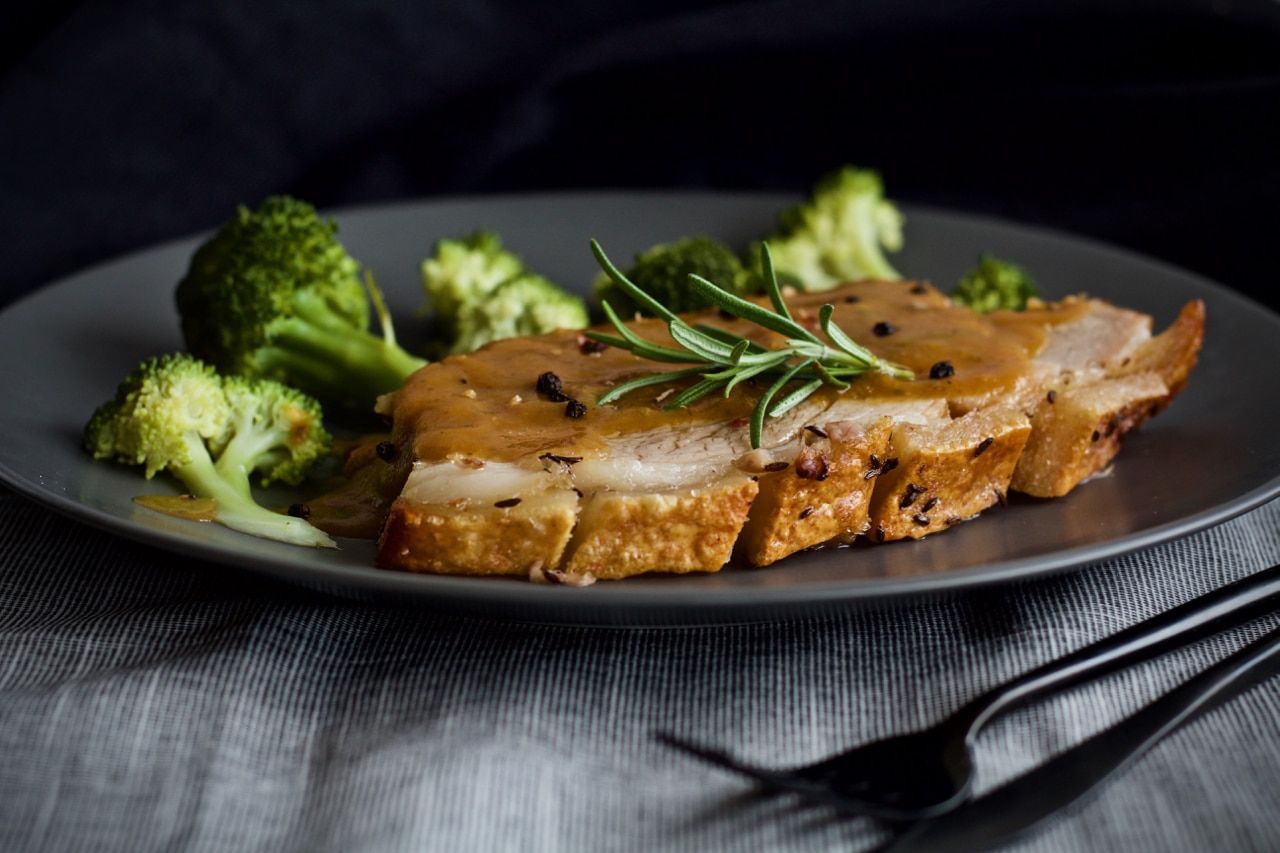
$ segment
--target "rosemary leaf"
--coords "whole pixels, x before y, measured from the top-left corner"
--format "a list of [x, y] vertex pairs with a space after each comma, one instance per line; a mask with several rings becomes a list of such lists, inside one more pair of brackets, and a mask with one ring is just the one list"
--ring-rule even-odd
[[801, 369], [807, 365], [804, 361], [788, 368], [762, 396], [753, 410], [750, 420], [750, 443], [753, 448], [760, 448], [763, 434], [763, 422], [769, 407], [770, 402], [785, 385], [792, 380]]
[[[607, 302], [601, 304], [605, 313], [626, 343], [622, 348], [627, 349], [649, 360], [673, 362], [678, 363], [687, 363], [691, 360], [687, 352], [653, 343], [636, 334], [621, 321]], [[599, 339], [598, 333], [588, 333], [588, 337]], [[612, 336], [605, 335], [602, 337], [611, 338]]]
[[[783, 316], [725, 291], [703, 278], [695, 274], [690, 274], [690, 285], [707, 299], [726, 311], [738, 317], [790, 338], [804, 339], [820, 345], [821, 341], [804, 327], [794, 321], [789, 315]], [[772, 290], [776, 290], [776, 281]]]
[[590, 244], [593, 253], [598, 263], [607, 275], [638, 303], [646, 308], [652, 313], [670, 322], [678, 319], [675, 314], [633, 283], [619, 270], [612, 263], [605, 254], [597, 241], [593, 239]]
[[704, 368], [698, 367], [684, 369], [641, 377], [619, 384], [598, 399], [598, 404], [603, 405], [612, 402], [630, 392], [637, 389], [650, 386], [679, 380], [687, 377], [699, 375]]
[[820, 378], [826, 383], [831, 385], [841, 390], [848, 388], [850, 384], [839, 377], [837, 373], [828, 368], [819, 361], [815, 361], [813, 365]]
[[899, 378], [912, 378], [911, 372], [901, 367], [880, 362], [869, 350], [853, 341], [847, 334], [832, 322], [832, 315], [835, 307], [827, 303], [820, 311], [820, 321], [823, 331], [838, 348], [847, 354], [868, 366], [883, 365], [880, 369], [887, 369], [893, 375]]
[[771, 253], [767, 244], [762, 242], [760, 255], [763, 277], [767, 284], [771, 281], [772, 285], [766, 288], [775, 312], [788, 319], [793, 319], [782, 297], [780, 289], [777, 284]]
[[718, 379], [706, 378], [687, 389], [667, 403], [664, 408], [669, 410], [682, 408], [691, 404], [721, 387], [725, 381]]
[[747, 352], [758, 354], [769, 353], [770, 350], [755, 342], [722, 328], [703, 323], [699, 323], [692, 326], [695, 330], [708, 336], [732, 345], [736, 345], [742, 342], [747, 343]]
[[[725, 390], [726, 396], [741, 382], [779, 367], [789, 360], [789, 355], [784, 352], [779, 352], [772, 361], [762, 361], [755, 365], [736, 371], [736, 375], [729, 378]], [[719, 377], [724, 374], [714, 374]]]
[[[744, 320], [784, 337], [786, 344], [773, 350], [723, 328], [702, 324], [691, 326], [636, 286], [612, 264], [594, 239], [591, 248], [602, 268], [623, 291], [651, 313], [666, 320], [669, 333], [679, 348], [653, 343], [632, 332], [607, 303], [602, 307], [618, 335], [588, 331], [588, 337], [653, 361], [690, 364], [685, 368], [638, 378], [618, 385], [600, 397], [600, 404], [612, 402], [635, 389], [702, 376], [665, 405], [669, 409], [685, 407], [721, 388], [726, 397], [743, 381], [766, 376], [775, 380], [754, 405], [750, 420], [750, 446], [760, 448], [765, 418], [789, 412], [825, 385], [842, 390], [849, 387], [849, 381], [869, 370], [883, 371], [900, 378], [913, 378], [908, 369], [883, 361], [849, 337], [832, 322], [834, 306], [824, 304], [819, 313], [820, 326], [830, 344], [793, 319], [783, 300], [767, 245], [762, 248], [762, 267], [767, 291], [773, 310], [740, 298], [691, 273], [689, 284], [712, 304]], [[804, 383], [774, 403], [774, 399], [793, 381]]]
[[[673, 339], [679, 344], [708, 363], [734, 363], [734, 355], [738, 347], [700, 333], [685, 323], [677, 321], [669, 324], [669, 331]], [[738, 359], [742, 358], [740, 353]]]
[[767, 413], [769, 417], [777, 417], [798, 405], [812, 395], [825, 383], [820, 378], [811, 380], [804, 385], [789, 394], [771, 408]]

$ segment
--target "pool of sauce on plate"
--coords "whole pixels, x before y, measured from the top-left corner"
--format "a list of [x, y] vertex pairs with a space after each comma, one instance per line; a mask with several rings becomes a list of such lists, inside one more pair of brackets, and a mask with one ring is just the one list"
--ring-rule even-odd
[[213, 522], [217, 514], [216, 504], [212, 499], [196, 497], [191, 495], [141, 495], [133, 498], [134, 502], [153, 511], [185, 520]]

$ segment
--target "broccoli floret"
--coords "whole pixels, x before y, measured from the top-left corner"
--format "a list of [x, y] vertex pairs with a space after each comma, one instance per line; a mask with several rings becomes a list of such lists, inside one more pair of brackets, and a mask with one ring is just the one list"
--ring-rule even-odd
[[[407, 376], [426, 363], [396, 344], [391, 318], [371, 280], [361, 283], [358, 264], [336, 239], [337, 223], [321, 219], [311, 204], [286, 196], [272, 196], [253, 210], [243, 207], [194, 253], [187, 273], [177, 287], [175, 296], [188, 349], [224, 374], [270, 378], [295, 387], [333, 407], [351, 411], [369, 412], [377, 396], [398, 389]], [[381, 324], [382, 335], [370, 333], [370, 296]]]
[[211, 500], [216, 508], [215, 521], [235, 530], [264, 538], [317, 547], [336, 547], [329, 536], [302, 519], [274, 512], [258, 504], [251, 491], [251, 477], [257, 476], [264, 486], [277, 480], [296, 486], [331, 446], [331, 437], [321, 424], [321, 408], [316, 400], [273, 380], [238, 377], [222, 378], [212, 366], [184, 353], [156, 357], [143, 362], [120, 384], [114, 397], [96, 409], [84, 431], [84, 446], [96, 459], [112, 459], [143, 467], [148, 480], [161, 471], [171, 472], [193, 496]]
[[[689, 285], [689, 275], [695, 274], [740, 297], [763, 292], [763, 278], [748, 269], [733, 251], [721, 242], [706, 236], [693, 236], [656, 245], [637, 255], [631, 268], [623, 271], [629, 280], [669, 309], [677, 313], [705, 308], [712, 304]], [[593, 287], [597, 301], [606, 302], [622, 317], [629, 317], [641, 310], [640, 306], [607, 275], [601, 275], [596, 280]]]
[[490, 341], [510, 337], [545, 333], [560, 328], [581, 328], [587, 325], [588, 317], [583, 301], [527, 267], [521, 258], [503, 247], [501, 237], [494, 232], [481, 230], [463, 237], [438, 240], [432, 255], [421, 264], [422, 281], [429, 307], [435, 314], [435, 328], [443, 351], [455, 354], [469, 352]]
[[451, 343], [458, 337], [461, 315], [467, 307], [486, 298], [503, 282], [523, 272], [526, 268], [521, 258], [504, 248], [501, 237], [495, 232], [480, 230], [462, 237], [441, 239], [437, 242], [432, 255], [421, 263], [422, 282], [430, 308], [435, 312], [437, 333]]
[[457, 336], [450, 347], [453, 354], [470, 352], [492, 341], [514, 337], [542, 334], [558, 329], [579, 329], [589, 324], [587, 310], [583, 300], [564, 291], [542, 276], [525, 271], [504, 281], [481, 300], [465, 305], [458, 318]]
[[[901, 249], [903, 217], [896, 205], [885, 198], [882, 179], [877, 171], [847, 166], [822, 178], [816, 183], [809, 199], [781, 212], [776, 232], [766, 238], [781, 285], [788, 278], [797, 279], [805, 290], [827, 290], [845, 282], [862, 279], [899, 280], [901, 276], [885, 257], [884, 252]], [[758, 269], [758, 244], [748, 251], [749, 262]]]
[[982, 314], [999, 309], [1022, 310], [1027, 307], [1028, 301], [1039, 296], [1039, 289], [1034, 280], [1026, 270], [1010, 262], [999, 259], [988, 253], [983, 253], [975, 266], [964, 275], [951, 293], [952, 300]]

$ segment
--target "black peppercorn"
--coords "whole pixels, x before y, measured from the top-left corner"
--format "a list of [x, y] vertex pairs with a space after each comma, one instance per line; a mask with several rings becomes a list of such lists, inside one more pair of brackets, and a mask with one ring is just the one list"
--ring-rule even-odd
[[554, 373], [549, 371], [539, 375], [536, 382], [537, 393], [548, 398], [553, 402], [559, 402], [569, 399], [564, 393], [561, 379]]

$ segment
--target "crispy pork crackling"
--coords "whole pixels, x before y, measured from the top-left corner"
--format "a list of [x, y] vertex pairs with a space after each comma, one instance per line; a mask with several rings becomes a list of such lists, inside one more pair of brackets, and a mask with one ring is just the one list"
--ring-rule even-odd
[[[713, 572], [734, 560], [764, 566], [806, 548], [849, 543], [859, 536], [878, 542], [936, 534], [1003, 501], [1010, 489], [1039, 497], [1058, 497], [1110, 466], [1125, 435], [1162, 410], [1183, 387], [1196, 361], [1204, 326], [1204, 305], [1193, 300], [1166, 330], [1153, 337], [1151, 317], [1081, 296], [1016, 312], [973, 313], [922, 282], [867, 282], [787, 298], [793, 316], [818, 333], [818, 308], [830, 301], [838, 325], [880, 357], [913, 370], [914, 381], [868, 373], [843, 392], [826, 387], [793, 410], [767, 421], [760, 449], [750, 448], [747, 419], [763, 387], [738, 386], [727, 398], [714, 394], [678, 411], [662, 407], [683, 385], [653, 385], [603, 407], [594, 402], [615, 384], [655, 372], [655, 364], [568, 331], [504, 341], [427, 366], [378, 404], [391, 426], [389, 443], [354, 456], [352, 482], [367, 494], [363, 528], [378, 539], [378, 564], [384, 568], [448, 574], [501, 575], [577, 584], [650, 572]], [[721, 325], [772, 348], [782, 343], [774, 334], [713, 310], [689, 320]], [[629, 325], [641, 336], [669, 344], [664, 322], [638, 319]]]

